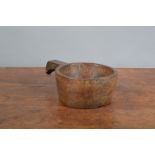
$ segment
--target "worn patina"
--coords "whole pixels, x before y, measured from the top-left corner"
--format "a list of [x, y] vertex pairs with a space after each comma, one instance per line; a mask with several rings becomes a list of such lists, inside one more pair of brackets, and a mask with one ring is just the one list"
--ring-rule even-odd
[[111, 101], [112, 93], [117, 81], [117, 75], [116, 71], [112, 68], [108, 66], [103, 65], [94, 63], [64, 63], [56, 60], [52, 60], [47, 62], [46, 69], [47, 74], [49, 74], [54, 71], [55, 71], [56, 78], [58, 91], [59, 99], [62, 104], [70, 107], [79, 108], [96, 108], [105, 105], [109, 104]]

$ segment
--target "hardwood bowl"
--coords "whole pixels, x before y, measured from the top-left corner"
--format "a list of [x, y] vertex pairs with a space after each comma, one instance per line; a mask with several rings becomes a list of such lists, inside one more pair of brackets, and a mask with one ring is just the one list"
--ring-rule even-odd
[[48, 74], [55, 70], [56, 79], [58, 91], [59, 99], [62, 104], [69, 107], [78, 108], [96, 108], [105, 105], [109, 104], [111, 101], [112, 93], [117, 81], [117, 75], [116, 71], [112, 68], [108, 66], [103, 65], [94, 63], [71, 63], [67, 64], [57, 61], [48, 61], [47, 65], [46, 66], [46, 70]]

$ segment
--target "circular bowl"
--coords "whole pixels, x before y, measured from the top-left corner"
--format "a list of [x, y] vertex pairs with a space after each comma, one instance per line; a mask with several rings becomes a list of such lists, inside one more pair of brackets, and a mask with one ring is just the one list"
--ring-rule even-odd
[[60, 102], [67, 106], [77, 108], [96, 108], [110, 103], [112, 94], [112, 92], [116, 84], [117, 80], [117, 75], [116, 71], [112, 68], [108, 66], [103, 65], [94, 63], [71, 63], [59, 66], [56, 70], [56, 77], [58, 92]]

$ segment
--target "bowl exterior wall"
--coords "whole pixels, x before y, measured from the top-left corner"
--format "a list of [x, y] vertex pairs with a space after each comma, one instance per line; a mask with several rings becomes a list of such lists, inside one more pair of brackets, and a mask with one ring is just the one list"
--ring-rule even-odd
[[58, 74], [56, 74], [57, 90], [58, 88], [59, 101], [63, 104], [70, 107], [77, 108], [96, 108], [110, 103], [112, 95], [113, 90], [116, 85], [117, 79], [117, 75], [115, 75], [109, 78], [110, 77], [104, 78], [99, 78], [88, 80], [90, 79], [86, 80], [71, 79], [63, 77]]

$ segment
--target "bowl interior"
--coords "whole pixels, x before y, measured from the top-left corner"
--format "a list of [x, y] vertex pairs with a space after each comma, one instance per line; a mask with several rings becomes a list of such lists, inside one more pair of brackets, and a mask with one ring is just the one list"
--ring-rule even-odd
[[99, 64], [91, 63], [70, 63], [72, 64], [68, 64], [63, 66], [59, 69], [59, 71], [61, 74], [66, 76], [70, 78], [79, 79], [94, 79], [96, 78], [108, 76], [114, 73], [114, 70], [111, 68], [110, 67]]

